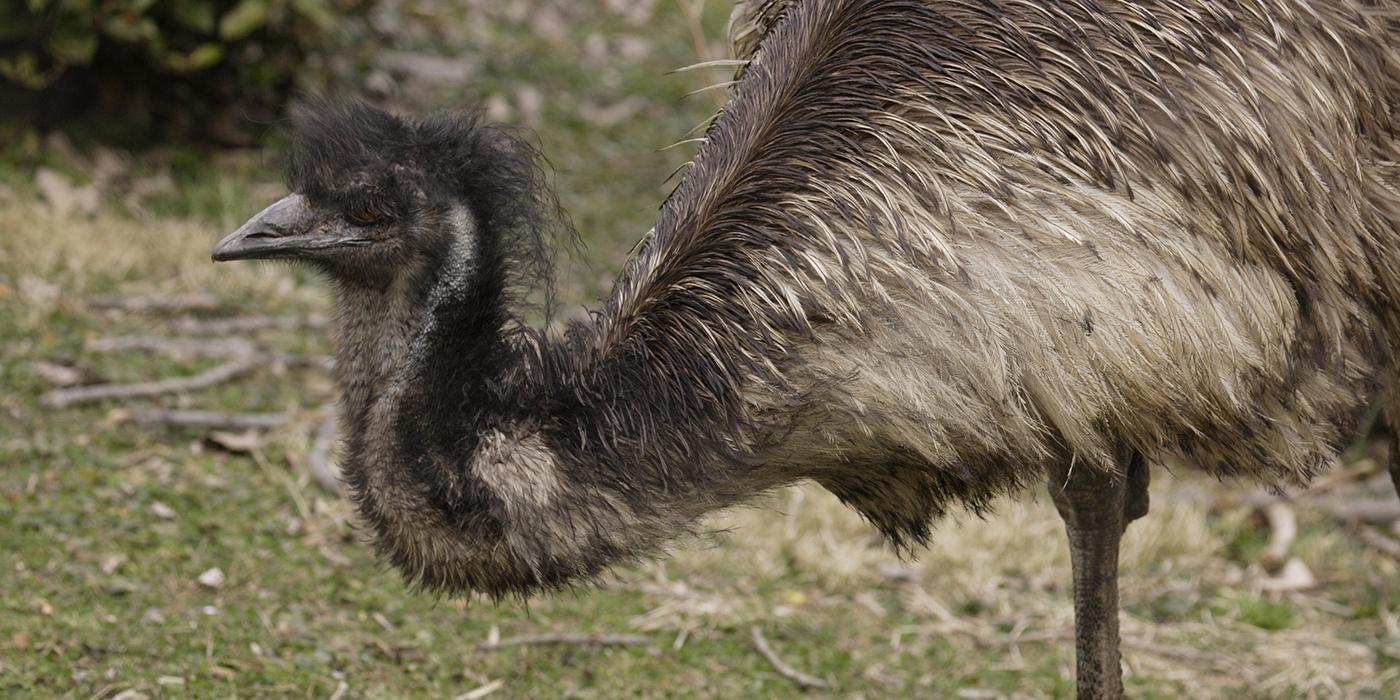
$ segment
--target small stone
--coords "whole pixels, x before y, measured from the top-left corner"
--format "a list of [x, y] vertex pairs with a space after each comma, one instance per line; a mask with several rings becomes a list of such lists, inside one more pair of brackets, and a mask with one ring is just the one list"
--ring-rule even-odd
[[225, 574], [218, 567], [214, 567], [200, 574], [197, 579], [199, 584], [208, 588], [215, 589], [221, 588], [224, 584], [226, 580]]
[[150, 511], [159, 518], [166, 520], [172, 520], [178, 515], [171, 507], [157, 500], [150, 507]]
[[127, 559], [127, 555], [120, 553], [103, 555], [99, 560], [99, 567], [103, 574], [110, 575], [114, 573]]

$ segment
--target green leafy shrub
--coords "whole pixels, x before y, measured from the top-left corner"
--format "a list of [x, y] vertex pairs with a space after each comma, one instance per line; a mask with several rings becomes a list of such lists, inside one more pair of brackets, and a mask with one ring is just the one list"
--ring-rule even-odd
[[[363, 19], [372, 0], [0, 0], [0, 102], [17, 107], [0, 111], [0, 117], [19, 119], [45, 128], [79, 118], [116, 138], [157, 141], [189, 134], [227, 141], [245, 139], [235, 123], [276, 117], [286, 99], [309, 68], [324, 73], [325, 62], [309, 60], [365, 34]], [[112, 125], [121, 125], [127, 133], [115, 133]]]

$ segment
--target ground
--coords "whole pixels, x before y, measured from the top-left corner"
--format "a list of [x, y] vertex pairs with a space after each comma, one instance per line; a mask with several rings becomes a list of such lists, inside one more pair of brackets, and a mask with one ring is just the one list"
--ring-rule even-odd
[[[864, 523], [816, 487], [797, 488], [711, 520], [707, 536], [678, 544], [671, 559], [613, 571], [596, 587], [526, 601], [442, 600], [406, 589], [394, 572], [375, 562], [347, 504], [315, 485], [307, 471], [312, 438], [333, 388], [324, 371], [271, 360], [246, 376], [201, 391], [52, 408], [41, 399], [58, 381], [140, 381], [195, 374], [222, 362], [146, 352], [98, 352], [96, 340], [116, 335], [182, 335], [184, 315], [106, 310], [93, 305], [103, 296], [212, 294], [200, 317], [324, 314], [325, 290], [309, 273], [280, 265], [214, 266], [207, 259], [211, 243], [279, 193], [276, 140], [265, 152], [214, 153], [191, 150], [136, 156], [36, 136], [8, 143], [0, 164], [0, 529], [0, 693], [6, 697], [698, 697], [1069, 697], [1073, 688], [1068, 554], [1059, 521], [1042, 489], [999, 504], [985, 519], [966, 514], [940, 524], [933, 545], [901, 560]], [[1345, 473], [1282, 511], [1296, 513], [1299, 533], [1282, 557], [1312, 572], [1316, 582], [1268, 573], [1270, 527], [1257, 505], [1269, 499], [1252, 485], [1212, 482], [1182, 466], [1154, 469], [1153, 513], [1127, 531], [1122, 576], [1127, 684], [1131, 697], [1394, 697], [1400, 694], [1400, 563], [1383, 549], [1400, 531], [1340, 519], [1365, 497], [1390, 498], [1375, 448], [1362, 441]], [[497, 118], [533, 127], [584, 242], [563, 289], [574, 303], [597, 300], [669, 189], [665, 178], [691, 154], [689, 145], [665, 150], [715, 109], [713, 94], [683, 95], [722, 78], [720, 70], [667, 74], [667, 69], [722, 55], [723, 3], [610, 2], [461, 4], [449, 17], [403, 2], [393, 17], [412, 41], [394, 65], [422, 63], [421, 45], [472, 47], [432, 65], [458, 66], [464, 79], [430, 81], [442, 94], [402, 97], [448, 104], [476, 95]], [[137, 425], [133, 412], [154, 407], [279, 412], [290, 421], [264, 435]], [[553, 632], [641, 635], [648, 645], [489, 647], [492, 641]], [[292, 357], [328, 353], [322, 330], [304, 328], [240, 335]], [[754, 626], [787, 664], [831, 686], [801, 691], [753, 648]]]

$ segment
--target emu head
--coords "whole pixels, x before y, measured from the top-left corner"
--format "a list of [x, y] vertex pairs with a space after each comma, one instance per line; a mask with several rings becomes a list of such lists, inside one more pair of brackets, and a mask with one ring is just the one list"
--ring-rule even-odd
[[557, 208], [543, 183], [535, 150], [500, 127], [484, 123], [478, 110], [442, 111], [415, 118], [400, 118], [358, 101], [339, 103], [314, 101], [293, 112], [287, 183], [291, 194], [267, 207], [216, 245], [213, 260], [284, 259], [309, 263], [340, 284], [384, 290], [406, 278], [432, 280], [449, 263], [489, 284], [504, 288], [524, 275], [547, 273], [549, 244], [544, 235]]
[[[507, 440], [494, 426], [520, 402], [498, 381], [518, 357], [504, 339], [514, 324], [513, 295], [531, 290], [530, 282], [549, 283], [551, 234], [569, 231], [537, 165], [536, 151], [505, 129], [482, 122], [479, 111], [439, 112], [416, 118], [400, 118], [361, 103], [314, 103], [293, 113], [288, 188], [291, 192], [221, 241], [212, 253], [215, 260], [288, 259], [318, 268], [334, 282], [338, 314], [336, 370], [348, 443], [342, 474], [381, 551], [411, 579], [434, 589], [496, 593], [528, 590], [550, 581], [544, 571], [574, 572], [588, 570], [584, 564], [546, 564], [563, 556], [517, 544], [558, 538], [519, 534], [540, 520], [500, 510], [507, 501], [482, 484], [491, 475], [489, 468], [511, 459], [528, 465], [548, 464], [553, 457], [537, 436]], [[473, 464], [481, 454], [487, 477], [474, 476]]]

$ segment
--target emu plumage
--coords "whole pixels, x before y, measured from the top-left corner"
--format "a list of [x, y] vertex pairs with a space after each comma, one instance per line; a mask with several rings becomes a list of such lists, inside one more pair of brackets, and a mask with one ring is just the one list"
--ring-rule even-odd
[[594, 317], [553, 338], [520, 322], [520, 290], [542, 274], [557, 213], [529, 146], [470, 111], [401, 120], [360, 104], [313, 106], [297, 115], [289, 198], [222, 242], [215, 257], [297, 257], [323, 268], [335, 285], [339, 381], [349, 446], [344, 477], [383, 554], [416, 583], [450, 592], [528, 593], [592, 576], [614, 562], [655, 553], [706, 513], [804, 479], [815, 480], [862, 513], [897, 546], [924, 542], [933, 519], [955, 504], [981, 509], [995, 496], [1050, 477], [1075, 550], [1081, 695], [1117, 695], [1116, 538], [1145, 508], [1146, 463], [1177, 454], [1213, 473], [1300, 484], [1332, 463], [1372, 396], [1397, 393], [1392, 355], [1400, 296], [1400, 209], [1395, 112], [1400, 83], [1400, 5], [1393, 0], [1078, 1], [768, 0], [741, 7], [733, 37], [749, 64], [655, 227]]

